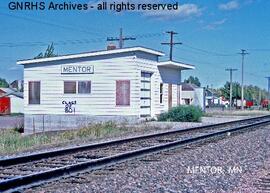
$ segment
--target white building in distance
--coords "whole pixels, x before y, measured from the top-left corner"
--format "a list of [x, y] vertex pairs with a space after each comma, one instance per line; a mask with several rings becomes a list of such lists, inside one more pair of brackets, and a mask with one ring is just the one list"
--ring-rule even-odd
[[[0, 115], [2, 114], [6, 114], [23, 113], [24, 111], [24, 104], [23, 93], [10, 88], [0, 88]], [[4, 102], [4, 98], [9, 99], [5, 101]], [[6, 111], [6, 113], [4, 112], [2, 111]]]

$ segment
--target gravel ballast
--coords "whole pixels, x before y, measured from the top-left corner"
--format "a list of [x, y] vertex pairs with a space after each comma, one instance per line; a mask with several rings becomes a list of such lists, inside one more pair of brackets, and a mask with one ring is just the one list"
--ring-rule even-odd
[[[193, 145], [186, 148], [179, 148], [175, 150], [123, 163], [119, 165], [97, 171], [81, 174], [76, 177], [71, 177], [47, 184], [28, 191], [33, 192], [116, 192], [211, 192], [266, 192], [259, 189], [254, 185], [261, 176], [269, 172], [270, 151], [269, 147], [270, 143], [269, 126], [252, 131], [231, 136], [209, 143]], [[199, 168], [202, 171], [195, 170]]]

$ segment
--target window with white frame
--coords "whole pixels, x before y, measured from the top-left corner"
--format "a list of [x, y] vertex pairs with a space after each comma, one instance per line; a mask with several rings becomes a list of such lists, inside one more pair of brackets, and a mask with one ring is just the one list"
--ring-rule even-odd
[[81, 94], [90, 94], [91, 92], [91, 81], [78, 81], [78, 93]]
[[90, 94], [91, 92], [91, 81], [64, 81], [64, 94]]
[[64, 81], [64, 94], [76, 94], [76, 81]]
[[28, 84], [28, 88], [29, 104], [40, 104], [40, 82], [38, 81], [30, 81]]

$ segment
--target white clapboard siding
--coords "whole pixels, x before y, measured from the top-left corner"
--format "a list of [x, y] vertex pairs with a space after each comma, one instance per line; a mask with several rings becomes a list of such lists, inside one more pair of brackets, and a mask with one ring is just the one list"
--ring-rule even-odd
[[177, 91], [177, 84], [173, 84], [172, 87], [172, 104], [173, 108], [175, 106], [177, 106], [177, 96], [178, 98]]
[[23, 98], [18, 97], [14, 95], [9, 95], [10, 99], [10, 109], [11, 113], [23, 113], [24, 111]]
[[162, 68], [163, 77], [166, 76], [165, 81], [163, 87], [163, 102], [164, 103], [160, 104], [160, 83], [163, 83], [162, 76], [161, 78], [160, 71], [157, 66], [157, 62], [138, 58], [136, 60], [138, 64], [139, 70], [140, 70], [139, 74], [139, 76], [141, 71], [144, 72], [149, 72], [153, 73], [151, 79], [151, 116], [155, 116], [163, 112], [169, 111], [168, 110], [168, 86], [169, 84], [165, 82], [171, 82], [172, 84], [172, 104], [173, 106], [177, 106], [177, 84], [181, 84], [181, 71], [174, 69], [166, 68]]
[[[48, 65], [36, 64], [35, 67], [24, 67], [24, 76], [25, 80], [24, 85], [25, 90], [24, 95], [24, 102], [25, 114], [65, 114], [64, 109], [65, 105], [62, 104], [62, 101], [76, 101], [76, 105], [74, 105], [76, 114], [99, 115], [139, 115], [140, 111], [140, 99], [139, 101], [140, 93], [139, 91], [140, 87], [140, 82], [137, 76], [138, 69], [133, 56], [128, 57], [120, 57], [101, 60], [87, 61], [72, 63], [65, 63], [66, 66], [70, 64], [74, 65], [78, 64], [79, 65], [89, 64], [94, 66], [94, 74], [61, 74], [61, 64]], [[130, 106], [124, 106], [122, 107], [116, 106], [116, 80], [130, 80], [131, 91]], [[79, 81], [81, 80], [91, 80], [91, 94], [64, 94], [64, 82], [69, 80]], [[28, 81], [41, 81], [41, 105], [28, 105]]]
[[[168, 110], [168, 84], [172, 83], [172, 105], [177, 106], [177, 84], [181, 84], [181, 71], [179, 70], [166, 67], [157, 67], [158, 63], [155, 56], [148, 54], [136, 53], [133, 56], [120, 55], [94, 59], [92, 58], [80, 60], [81, 59], [61, 61], [49, 63], [38, 63], [29, 65], [25, 65], [24, 72], [24, 110], [25, 114], [65, 114], [64, 107], [61, 101], [76, 101], [75, 110], [75, 114], [84, 115], [88, 115], [115, 116], [119, 115], [126, 116], [139, 116], [142, 114], [151, 114], [152, 117]], [[116, 80], [130, 80], [130, 106], [116, 106]], [[91, 94], [64, 94], [64, 81], [91, 81]], [[41, 83], [41, 104], [37, 105], [28, 105], [28, 81], [40, 81]], [[65, 65], [92, 65], [94, 68], [94, 74], [61, 74], [61, 62]], [[151, 84], [142, 82], [141, 72], [148, 72], [152, 74], [151, 78], [149, 77], [144, 77], [144, 80], [151, 80]], [[160, 83], [163, 83], [163, 103], [160, 105]], [[151, 89], [151, 92], [141, 91], [141, 88]], [[151, 108], [141, 108], [141, 106], [151, 106]], [[151, 100], [141, 98], [151, 97]]]

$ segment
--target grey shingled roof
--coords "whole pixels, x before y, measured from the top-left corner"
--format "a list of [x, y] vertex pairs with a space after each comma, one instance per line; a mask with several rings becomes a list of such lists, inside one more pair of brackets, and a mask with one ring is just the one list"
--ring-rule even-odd
[[197, 88], [199, 88], [197, 85], [189, 83], [183, 83], [181, 84], [182, 86], [182, 90], [185, 91], [193, 91]]
[[5, 94], [4, 96], [7, 96], [12, 95], [16, 96], [20, 98], [23, 98], [23, 92], [19, 92], [11, 88], [0, 88], [0, 90], [1, 90], [6, 93]]

